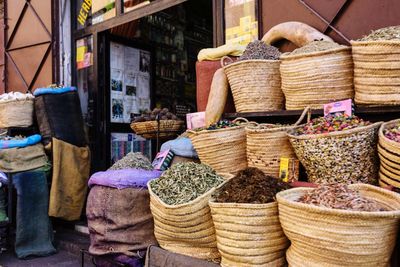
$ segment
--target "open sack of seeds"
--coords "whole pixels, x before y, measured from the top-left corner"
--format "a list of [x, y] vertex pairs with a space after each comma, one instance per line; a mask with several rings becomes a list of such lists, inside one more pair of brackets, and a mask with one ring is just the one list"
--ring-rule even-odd
[[352, 49], [352, 55], [354, 63], [354, 77], [355, 101], [357, 104], [376, 105], [396, 105], [400, 104], [400, 62], [398, 59], [400, 55], [400, 26], [392, 26], [374, 31], [370, 34], [356, 41], [351, 41]]
[[400, 195], [396, 193], [371, 185], [361, 184], [348, 185], [340, 184], [325, 184], [315, 189], [307, 188], [297, 188], [284, 191], [277, 194], [277, 198], [279, 209], [279, 218], [284, 232], [291, 242], [291, 245], [287, 251], [286, 256], [289, 266], [304, 267], [317, 267], [324, 266], [341, 267], [346, 266], [350, 267], [359, 266], [371, 267], [380, 266], [389, 266], [391, 255], [395, 245], [400, 219]]
[[247, 167], [246, 150], [246, 138], [245, 127], [248, 123], [247, 119], [238, 118], [233, 121], [223, 120], [211, 125], [206, 128], [199, 128], [195, 130], [189, 130], [187, 133], [198, 155], [201, 162], [210, 166], [219, 174], [226, 173], [230, 173], [234, 174], [240, 170]]
[[89, 250], [90, 253], [97, 256], [112, 255], [122, 255], [133, 258], [144, 255], [148, 246], [157, 244], [154, 234], [153, 218], [150, 210], [149, 195], [147, 188], [147, 181], [157, 178], [161, 175], [160, 171], [152, 170], [152, 166], [149, 160], [140, 153], [130, 153], [115, 163], [110, 169], [104, 172], [99, 172], [92, 175], [89, 181], [90, 192], [88, 196], [86, 211], [91, 242]]
[[383, 123], [379, 130], [379, 140], [378, 151], [380, 160], [379, 181], [380, 186], [392, 186], [396, 188], [400, 188], [400, 119], [398, 119]]
[[262, 171], [256, 168], [248, 168], [241, 171], [235, 176], [216, 189], [209, 203], [217, 237], [217, 246], [221, 256], [221, 266], [285, 266], [285, 251], [289, 244], [287, 239], [282, 230], [278, 216], [278, 205], [275, 198], [276, 193], [290, 188], [289, 184], [282, 182], [275, 178], [270, 176], [266, 176]]
[[377, 154], [378, 129], [382, 122], [371, 123], [355, 116], [341, 115], [337, 114], [324, 117], [316, 118], [304, 125], [295, 128], [288, 131], [288, 136], [298, 158], [306, 170], [309, 182], [317, 183], [336, 182], [349, 184], [354, 183], [360, 183], [377, 184], [378, 161]]
[[191, 162], [186, 163], [179, 163], [173, 166], [169, 169], [158, 179], [149, 182], [148, 185], [150, 196], [150, 206], [154, 219], [154, 233], [159, 244], [163, 248], [169, 251], [207, 260], [217, 260], [220, 256], [217, 248], [215, 232], [208, 203], [211, 196], [217, 186], [224, 182], [224, 179], [208, 166]]
[[29, 93], [25, 94], [18, 92], [11, 92], [0, 95], [0, 128], [17, 127], [30, 127], [33, 123], [34, 101], [34, 96]]

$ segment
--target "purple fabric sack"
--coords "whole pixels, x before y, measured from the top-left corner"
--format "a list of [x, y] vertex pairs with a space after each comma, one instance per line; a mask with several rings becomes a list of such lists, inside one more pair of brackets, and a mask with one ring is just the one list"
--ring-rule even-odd
[[122, 170], [110, 170], [103, 172], [98, 172], [93, 174], [90, 178], [88, 183], [89, 187], [96, 185], [111, 187], [119, 189], [130, 188], [136, 188], [138, 187], [147, 188], [147, 182], [160, 177], [163, 171], [151, 170], [153, 171], [138, 169], [124, 169]]

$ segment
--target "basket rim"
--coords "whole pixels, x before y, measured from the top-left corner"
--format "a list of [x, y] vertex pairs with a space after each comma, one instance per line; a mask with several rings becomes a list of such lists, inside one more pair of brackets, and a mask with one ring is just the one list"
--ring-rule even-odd
[[292, 129], [298, 126], [293, 125], [285, 126], [274, 127], [272, 128], [262, 128], [263, 126], [270, 125], [275, 125], [277, 124], [267, 123], [259, 123], [261, 124], [253, 125], [246, 125], [245, 130], [251, 133], [264, 132], [271, 132], [287, 131]]
[[[286, 197], [296, 192], [306, 192], [314, 189], [312, 188], [298, 187], [300, 188], [294, 188], [279, 192], [276, 196], [279, 206], [284, 205], [299, 208], [312, 212], [316, 212], [328, 215], [334, 215], [346, 217], [379, 218], [392, 217], [396, 217], [400, 218], [400, 208], [396, 210], [384, 211], [362, 211], [346, 210], [336, 209], [307, 204], [295, 201], [289, 200]], [[357, 188], [361, 190], [368, 191], [374, 191], [378, 193], [386, 195], [390, 195], [396, 199], [400, 202], [400, 194], [375, 186], [367, 184], [357, 183], [359, 184], [350, 184], [348, 188]]]
[[377, 45], [381, 44], [384, 45], [400, 45], [400, 39], [398, 40], [378, 40], [364, 41], [350, 40], [350, 44], [353, 46], [360, 46]]
[[316, 134], [312, 134], [306, 135], [307, 134], [299, 135], [293, 135], [292, 132], [296, 129], [304, 126], [305, 124], [297, 126], [291, 129], [286, 133], [289, 138], [305, 140], [309, 139], [313, 139], [329, 137], [339, 137], [344, 136], [350, 134], [356, 133], [374, 128], [376, 128], [382, 124], [384, 122], [380, 121], [380, 122], [376, 122], [370, 125], [365, 126], [361, 126], [354, 128], [342, 131], [338, 131], [327, 133]]
[[251, 59], [247, 60], [238, 60], [234, 62], [227, 65], [221, 67], [225, 70], [227, 68], [234, 66], [240, 65], [246, 63], [279, 63], [282, 61], [279, 59], [275, 60], [259, 59]]
[[[131, 122], [131, 125], [144, 124], [157, 124], [157, 120], [150, 120], [152, 121], [136, 122]], [[170, 122], [179, 123], [183, 124], [185, 122], [181, 120], [160, 120], [160, 124], [162, 122]]]
[[211, 197], [209, 201], [209, 205], [215, 207], [233, 208], [252, 209], [261, 209], [265, 208], [272, 207], [278, 204], [277, 200], [267, 203], [247, 203], [227, 202], [217, 202], [215, 201], [215, 197]]
[[243, 125], [234, 126], [234, 127], [223, 128], [212, 130], [207, 130], [205, 129], [198, 131], [189, 130], [185, 131], [189, 136], [190, 139], [190, 136], [195, 136], [200, 134], [211, 133], [218, 133], [226, 131], [230, 131], [237, 130], [242, 128], [244, 129], [247, 124], [248, 123], [244, 123]]
[[388, 128], [386, 127], [391, 127], [393, 123], [394, 124], [400, 123], [400, 119], [396, 119], [389, 121], [382, 123], [382, 124], [379, 130], [379, 137], [384, 139], [383, 141], [387, 142], [392, 145], [396, 147], [400, 148], [400, 143], [392, 140], [388, 138], [383, 134], [383, 130], [386, 129]]
[[280, 58], [281, 58], [282, 61], [288, 60], [292, 60], [297, 59], [310, 57], [319, 56], [331, 54], [338, 52], [351, 51], [351, 47], [349, 46], [345, 46], [347, 47], [342, 47], [330, 49], [322, 51], [318, 51], [310, 53], [294, 55], [286, 54], [282, 54]]

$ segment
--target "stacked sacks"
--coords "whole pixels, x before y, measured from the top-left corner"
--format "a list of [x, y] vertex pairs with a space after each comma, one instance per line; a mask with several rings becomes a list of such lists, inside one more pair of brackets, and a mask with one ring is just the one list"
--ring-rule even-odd
[[91, 241], [89, 252], [95, 256], [115, 257], [114, 259], [118, 261], [128, 257], [133, 261], [140, 261], [139, 256], [143, 256], [148, 246], [157, 244], [154, 235], [153, 219], [150, 211], [149, 202], [149, 193], [146, 185], [149, 180], [154, 179], [160, 176], [162, 172], [152, 170], [151, 163], [143, 156], [139, 153], [130, 153], [128, 156], [115, 163], [112, 170], [96, 173], [92, 175], [89, 181], [90, 192], [88, 198], [86, 211]]
[[400, 119], [384, 122], [379, 130], [379, 140], [378, 151], [380, 160], [379, 181], [380, 186], [392, 186], [396, 188], [400, 188]]
[[0, 95], [0, 128], [19, 127], [30, 127], [33, 123], [33, 113], [34, 107], [33, 103], [34, 97], [31, 93], [24, 94], [17, 92], [11, 92]]
[[154, 219], [154, 233], [161, 247], [172, 252], [203, 259], [214, 260], [218, 259], [220, 256], [217, 249], [215, 231], [208, 202], [216, 187], [224, 181], [216, 172], [206, 165], [189, 162], [187, 163], [179, 163], [173, 166], [168, 170], [158, 179], [149, 182], [148, 186], [150, 194], [150, 206]]

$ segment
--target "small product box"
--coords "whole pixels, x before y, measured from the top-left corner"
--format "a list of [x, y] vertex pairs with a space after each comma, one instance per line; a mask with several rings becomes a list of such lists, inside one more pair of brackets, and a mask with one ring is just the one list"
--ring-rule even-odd
[[165, 171], [171, 164], [174, 157], [174, 153], [168, 149], [168, 150], [163, 151], [158, 153], [152, 163], [152, 167], [153, 166], [155, 170]]
[[281, 157], [280, 162], [279, 178], [283, 180], [281, 181], [287, 182], [291, 182], [298, 181], [299, 175], [299, 162], [297, 159], [291, 158]]

